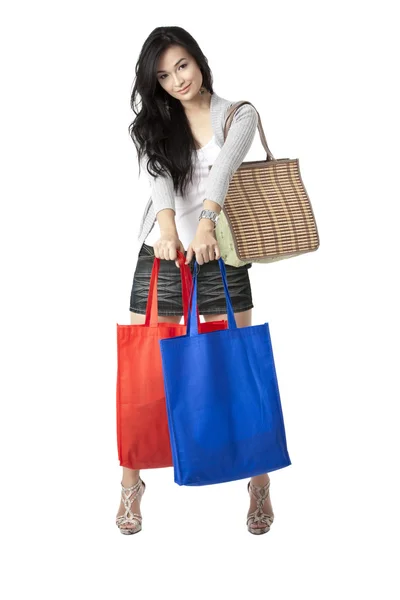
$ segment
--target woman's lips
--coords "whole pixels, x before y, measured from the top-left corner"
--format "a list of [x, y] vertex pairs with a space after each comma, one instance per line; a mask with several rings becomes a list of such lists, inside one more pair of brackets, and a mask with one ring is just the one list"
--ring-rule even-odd
[[191, 84], [190, 83], [187, 87], [182, 90], [181, 90], [177, 93], [182, 93], [186, 92], [189, 88]]

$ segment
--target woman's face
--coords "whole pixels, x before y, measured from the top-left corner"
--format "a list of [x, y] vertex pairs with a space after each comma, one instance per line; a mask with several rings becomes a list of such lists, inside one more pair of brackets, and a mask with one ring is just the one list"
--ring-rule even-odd
[[[157, 69], [157, 79], [162, 88], [173, 97], [185, 103], [197, 95], [202, 85], [202, 74], [195, 60], [183, 47], [175, 45], [170, 47], [163, 52], [158, 62]], [[182, 94], [178, 91], [183, 89], [188, 86], [188, 90]]]

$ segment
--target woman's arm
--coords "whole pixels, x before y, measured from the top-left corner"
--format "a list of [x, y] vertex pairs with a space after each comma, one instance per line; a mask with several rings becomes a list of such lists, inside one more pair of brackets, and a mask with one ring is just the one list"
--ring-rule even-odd
[[157, 258], [169, 260], [174, 260], [177, 267], [179, 268], [179, 263], [177, 260], [177, 251], [185, 252], [182, 242], [180, 240], [175, 221], [175, 212], [171, 209], [163, 209], [158, 212], [156, 217], [160, 230], [160, 238], [153, 244], [154, 254]]
[[[247, 104], [241, 106], [235, 113], [225, 141], [209, 173], [206, 185], [206, 196], [203, 202], [203, 208], [211, 210], [219, 214], [224, 203], [230, 182], [235, 172], [242, 163], [250, 148], [254, 138], [258, 122], [258, 113], [252, 105]], [[200, 219], [195, 236], [187, 251], [186, 265], [190, 262], [195, 254], [197, 261], [200, 265], [211, 260], [220, 259], [220, 252], [216, 237], [213, 223], [208, 219]]]
[[145, 171], [151, 186], [151, 196], [156, 216], [159, 211], [166, 209], [171, 209], [175, 213], [175, 197], [172, 177], [170, 175], [164, 174], [156, 176], [150, 174], [147, 168], [148, 158], [146, 154], [142, 159], [141, 164], [141, 168]]
[[157, 222], [160, 232], [160, 237], [153, 245], [155, 258], [174, 260], [177, 267], [179, 268], [179, 263], [177, 260], [177, 250], [184, 252], [184, 248], [177, 231], [175, 219], [175, 200], [172, 177], [165, 175], [159, 175], [155, 177], [147, 171], [147, 157], [142, 159], [141, 168], [145, 170], [151, 186], [151, 197]]
[[239, 107], [236, 111], [231, 124], [225, 141], [211, 169], [210, 169], [206, 183], [204, 208], [215, 209], [205, 202], [211, 201], [217, 204], [221, 207], [223, 206], [230, 182], [235, 172], [244, 160], [252, 144], [257, 130], [258, 118], [258, 114], [254, 107], [248, 103]]

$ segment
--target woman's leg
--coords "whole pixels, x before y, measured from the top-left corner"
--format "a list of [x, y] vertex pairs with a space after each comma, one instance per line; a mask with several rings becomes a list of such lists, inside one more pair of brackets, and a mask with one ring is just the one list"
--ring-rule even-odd
[[[140, 470], [133, 470], [122, 466], [122, 480], [121, 482], [124, 487], [131, 487], [139, 481]], [[136, 325], [140, 325], [145, 323], [145, 315], [137, 313], [131, 311], [130, 314], [131, 324]], [[162, 316], [158, 315], [158, 322], [168, 322], [179, 323], [181, 318], [180, 316]], [[132, 503], [131, 510], [134, 513], [140, 514], [140, 502], [139, 498]], [[119, 510], [117, 516], [124, 515], [125, 509], [121, 498]], [[128, 528], [132, 527], [130, 524], [120, 526]]]
[[[244, 327], [251, 326], [252, 322], [252, 309], [249, 310], [235, 313], [235, 320], [238, 327]], [[256, 486], [264, 486], [269, 480], [269, 476], [268, 473], [256, 476], [251, 478], [252, 484]], [[223, 320], [227, 320], [227, 315], [223, 314], [217, 315], [212, 314], [208, 315], [204, 315], [205, 322]], [[263, 510], [268, 514], [272, 514], [272, 507], [269, 494], [263, 505]], [[249, 514], [257, 509], [257, 501], [252, 494], [251, 497], [251, 501], [248, 513]], [[265, 527], [265, 523], [253, 523], [250, 527]]]

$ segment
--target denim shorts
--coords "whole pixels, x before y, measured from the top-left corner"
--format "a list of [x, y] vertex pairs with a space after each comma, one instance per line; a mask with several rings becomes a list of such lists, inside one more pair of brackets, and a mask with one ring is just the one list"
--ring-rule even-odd
[[[226, 301], [222, 278], [217, 259], [198, 266], [198, 302], [199, 314], [203, 315], [212, 314], [226, 314]], [[162, 316], [183, 315], [180, 269], [176, 267], [174, 260], [161, 260], [158, 281], [158, 314]], [[141, 314], [146, 314], [146, 310], [152, 269], [154, 260], [154, 247], [143, 244], [139, 252], [137, 263], [133, 278], [130, 301], [130, 311]], [[241, 312], [253, 308], [251, 288], [248, 270], [252, 264], [239, 267], [225, 266], [229, 292], [234, 312]], [[194, 257], [189, 265], [193, 276]]]

